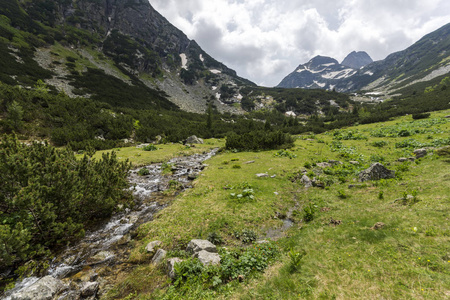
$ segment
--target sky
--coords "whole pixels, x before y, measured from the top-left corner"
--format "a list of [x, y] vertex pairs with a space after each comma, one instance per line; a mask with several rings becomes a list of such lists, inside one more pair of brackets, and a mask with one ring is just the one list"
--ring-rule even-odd
[[151, 5], [170, 22], [185, 33], [189, 38], [194, 40], [212, 57], [237, 71], [238, 75], [263, 86], [275, 86], [299, 65], [307, 62], [316, 55], [333, 57], [340, 62], [352, 51], [365, 51], [375, 60], [380, 60], [394, 52], [404, 50], [425, 35], [450, 22], [450, 0], [444, 0], [221, 0], [149, 0]]

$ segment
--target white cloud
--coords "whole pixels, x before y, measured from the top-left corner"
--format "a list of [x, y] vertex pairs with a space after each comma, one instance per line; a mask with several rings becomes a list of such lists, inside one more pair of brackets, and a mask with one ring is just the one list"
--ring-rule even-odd
[[330, 56], [340, 61], [351, 51], [366, 51], [376, 60], [382, 59], [391, 53], [405, 49], [426, 34], [435, 30], [449, 22], [450, 18], [450, 1], [444, 0], [310, 0], [150, 0], [151, 5], [190, 38], [196, 40], [201, 47], [212, 56], [238, 72], [240, 76], [247, 78], [261, 85], [272, 86], [276, 85], [299, 64], [304, 63], [316, 55]]

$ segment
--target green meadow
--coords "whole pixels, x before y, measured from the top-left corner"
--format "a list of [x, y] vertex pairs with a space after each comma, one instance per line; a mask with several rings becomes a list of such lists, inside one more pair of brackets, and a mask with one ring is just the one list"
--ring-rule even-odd
[[[315, 135], [297, 136], [294, 148], [282, 151], [240, 152], [223, 150], [206, 162], [208, 166], [194, 182], [194, 187], [175, 197], [168, 207], [158, 213], [153, 221], [140, 227], [129, 258], [129, 263], [135, 266], [129, 273], [119, 275], [116, 286], [104, 297], [111, 299], [390, 299], [444, 299], [450, 297], [450, 150], [450, 119], [444, 117], [450, 114], [449, 110], [433, 113], [428, 119], [416, 120], [406, 116], [387, 122], [357, 126]], [[158, 146], [159, 150], [146, 152], [135, 148], [124, 148], [117, 152], [119, 157], [129, 159], [135, 165], [165, 161], [173, 157], [224, 146], [224, 141], [210, 140], [189, 150], [178, 144]], [[200, 268], [193, 259], [188, 259], [184, 250], [188, 242], [193, 238], [209, 239], [215, 242], [224, 258], [220, 267]], [[152, 257], [144, 251], [145, 244], [154, 240], [161, 240], [170, 257], [183, 257], [189, 261], [182, 266], [183, 274], [172, 281], [165, 275], [164, 266], [155, 267], [149, 263]], [[395, 172], [395, 178], [376, 181], [358, 182], [358, 174], [376, 161]], [[316, 179], [315, 186], [306, 189], [299, 179], [304, 175]], [[414, 149], [427, 148], [429, 153], [423, 158], [412, 160]], [[249, 264], [250, 269], [244, 269], [242, 260], [257, 250]], [[253, 242], [264, 239], [270, 241], [268, 248], [263, 249]], [[235, 274], [245, 272], [244, 280], [237, 280]], [[223, 273], [232, 270], [230, 277], [224, 277]], [[319, 163], [338, 161], [326, 166]], [[268, 174], [261, 178], [255, 174]]]

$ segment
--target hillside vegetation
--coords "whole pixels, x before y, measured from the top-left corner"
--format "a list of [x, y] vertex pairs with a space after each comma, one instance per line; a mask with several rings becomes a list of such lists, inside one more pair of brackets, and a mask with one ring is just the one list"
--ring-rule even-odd
[[[429, 118], [417, 120], [407, 116], [383, 123], [355, 126], [318, 135], [299, 136], [292, 148], [278, 151], [246, 152], [223, 151], [208, 161], [208, 167], [195, 182], [195, 187], [179, 196], [151, 222], [140, 227], [138, 237], [128, 262], [136, 265], [129, 274], [118, 274], [118, 284], [105, 297], [109, 299], [320, 299], [371, 299], [375, 298], [400, 299], [443, 299], [449, 296], [450, 262], [449, 250], [450, 234], [449, 221], [450, 199], [449, 170], [450, 120], [444, 116], [450, 115], [449, 110], [431, 114]], [[156, 267], [148, 263], [152, 256], [143, 250], [147, 242], [161, 240], [170, 257], [188, 257], [184, 251], [188, 242], [195, 238], [208, 239], [219, 245], [222, 262], [221, 266], [205, 268], [190, 258], [179, 267], [183, 273], [171, 281], [166, 278], [164, 267]], [[395, 171], [395, 178], [362, 182], [358, 182], [358, 174], [376, 161]], [[424, 158], [412, 159], [414, 149], [427, 147], [428, 153]], [[303, 174], [316, 181], [307, 189], [301, 181]], [[272, 241], [268, 244], [252, 244], [261, 239]], [[266, 173], [268, 177], [256, 177], [257, 173]]]

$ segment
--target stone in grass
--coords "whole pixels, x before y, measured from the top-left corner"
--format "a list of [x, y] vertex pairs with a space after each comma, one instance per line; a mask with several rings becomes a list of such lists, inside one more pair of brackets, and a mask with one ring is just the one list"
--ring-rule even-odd
[[176, 275], [175, 270], [175, 264], [178, 263], [182, 262], [183, 260], [179, 258], [171, 258], [167, 260], [167, 269], [166, 267], [168, 277], [172, 279], [175, 278]]
[[371, 229], [376, 230], [378, 230], [383, 228], [387, 225], [381, 222], [377, 222], [372, 228], [371, 226]]
[[375, 180], [387, 179], [394, 178], [395, 176], [395, 171], [390, 170], [380, 163], [374, 163], [367, 169], [363, 171], [359, 174], [359, 181], [364, 182], [364, 181]]
[[213, 253], [217, 253], [217, 249], [216, 246], [209, 241], [208, 240], [192, 239], [188, 244], [186, 250], [188, 253], [195, 254], [203, 250], [209, 252]]
[[266, 178], [270, 176], [266, 173], [259, 173], [255, 175], [259, 178]]
[[203, 250], [194, 254], [194, 257], [199, 259], [199, 260], [204, 266], [211, 265], [216, 265], [220, 264], [221, 259], [218, 253], [213, 253], [207, 251]]
[[153, 258], [151, 262], [152, 264], [157, 265], [161, 263], [164, 259], [166, 257], [167, 253], [166, 251], [162, 249], [158, 249]]
[[415, 149], [417, 150], [413, 150], [415, 151], [413, 152], [417, 159], [421, 158], [426, 156], [428, 152], [427, 153], [427, 149]]
[[303, 184], [305, 188], [309, 188], [313, 186], [313, 184], [311, 180], [307, 175], [303, 175], [301, 179], [301, 183]]
[[158, 241], [153, 241], [147, 244], [147, 246], [145, 248], [146, 252], [151, 254], [155, 253], [157, 248], [161, 246], [162, 242], [157, 240]]

